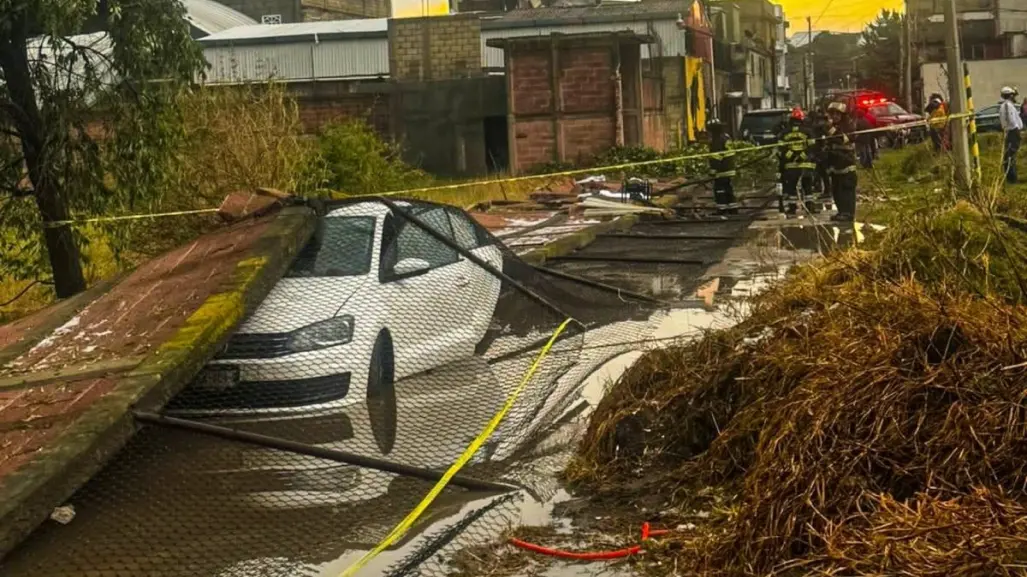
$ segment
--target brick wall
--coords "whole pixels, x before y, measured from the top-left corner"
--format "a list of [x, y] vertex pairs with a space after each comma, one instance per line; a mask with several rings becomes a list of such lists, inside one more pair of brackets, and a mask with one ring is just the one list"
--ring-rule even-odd
[[309, 134], [317, 133], [323, 126], [335, 122], [342, 122], [352, 119], [364, 119], [376, 129], [383, 136], [388, 135], [390, 130], [388, 102], [384, 95], [364, 94], [337, 97], [330, 99], [298, 99], [298, 105], [300, 119], [304, 127], [304, 131]]
[[482, 75], [480, 19], [474, 14], [458, 14], [456, 15], [415, 18], [390, 19], [388, 26], [390, 57], [390, 77], [399, 81], [413, 81], [442, 80]]
[[553, 162], [586, 162], [595, 155], [615, 145], [617, 141], [615, 85], [613, 69], [613, 48], [608, 44], [590, 44], [576, 45], [571, 41], [562, 42], [557, 49], [556, 63], [557, 71], [555, 92], [552, 67], [553, 47], [549, 42], [536, 40], [523, 45], [515, 43], [507, 52], [507, 62], [511, 109], [514, 119], [512, 133], [512, 169], [516, 172], [530, 171], [542, 164]]
[[312, 83], [294, 83], [289, 86], [291, 94], [296, 100], [301, 121], [306, 132], [312, 134], [318, 132], [320, 128], [329, 123], [359, 118], [367, 121], [383, 136], [390, 136], [390, 100], [384, 86], [373, 82], [332, 81]]
[[378, 18], [389, 17], [389, 0], [301, 0], [303, 16], [304, 21], [332, 20], [358, 18]]
[[564, 120], [562, 127], [564, 147], [563, 154], [563, 160], [576, 163], [583, 163], [587, 162], [600, 153], [607, 150], [616, 144], [615, 135], [615, 124], [612, 116], [604, 116], [600, 117], [570, 118]]
[[515, 140], [517, 172], [525, 171], [556, 160], [556, 146], [553, 121], [549, 119], [541, 119], [537, 120], [524, 120], [516, 121], [513, 128], [513, 132]]
[[585, 112], [610, 111], [614, 108], [614, 87], [611, 49], [607, 47], [567, 49], [560, 53], [560, 82], [563, 99], [563, 110], [568, 113]]
[[551, 112], [553, 108], [553, 98], [550, 53], [545, 51], [537, 51], [519, 54], [511, 60], [510, 65], [511, 85], [513, 94], [513, 113], [517, 115], [524, 115], [543, 114]]

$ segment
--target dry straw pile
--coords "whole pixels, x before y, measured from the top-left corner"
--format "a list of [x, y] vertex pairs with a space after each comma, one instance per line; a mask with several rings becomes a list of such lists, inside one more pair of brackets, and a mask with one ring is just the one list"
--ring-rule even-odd
[[660, 492], [679, 510], [689, 509], [701, 488], [730, 494], [731, 510], [692, 532], [683, 531], [648, 559], [675, 556], [675, 566], [710, 575], [1027, 575], [1027, 309], [1021, 305], [1027, 285], [1027, 236], [964, 201], [929, 215], [919, 214], [882, 235], [871, 250], [849, 250], [797, 270], [784, 283], [755, 300], [751, 317], [731, 329], [715, 332], [687, 346], [650, 352], [618, 383], [596, 411], [569, 478], [598, 492], [617, 491], [621, 498]]

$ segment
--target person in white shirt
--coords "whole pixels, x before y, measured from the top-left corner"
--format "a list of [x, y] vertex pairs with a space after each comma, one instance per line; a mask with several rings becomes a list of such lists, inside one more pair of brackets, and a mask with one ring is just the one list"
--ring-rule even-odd
[[1000, 89], [1001, 99], [999, 110], [999, 117], [1001, 128], [1004, 134], [1003, 160], [1002, 165], [1007, 183], [1017, 183], [1017, 176], [1016, 157], [1021, 141], [1021, 132], [1024, 127], [1015, 100], [1018, 93], [1016, 89], [1007, 86]]

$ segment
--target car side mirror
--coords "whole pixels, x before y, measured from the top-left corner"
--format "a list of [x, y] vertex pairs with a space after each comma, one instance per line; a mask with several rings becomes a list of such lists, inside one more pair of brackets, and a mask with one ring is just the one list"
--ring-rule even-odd
[[429, 262], [419, 258], [407, 258], [398, 262], [393, 268], [393, 275], [397, 278], [407, 278], [427, 273], [431, 266]]

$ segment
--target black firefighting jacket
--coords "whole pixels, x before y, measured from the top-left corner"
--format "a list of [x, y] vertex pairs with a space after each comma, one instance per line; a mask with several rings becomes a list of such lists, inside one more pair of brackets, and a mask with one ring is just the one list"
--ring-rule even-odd
[[715, 137], [710, 144], [710, 152], [714, 155], [709, 158], [709, 168], [714, 178], [728, 178], [736, 176], [736, 172], [734, 163], [735, 151], [729, 149], [730, 139], [725, 136], [720, 138]]

